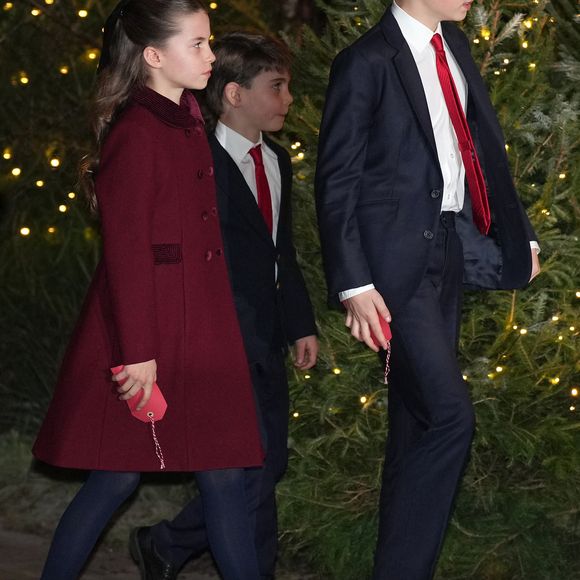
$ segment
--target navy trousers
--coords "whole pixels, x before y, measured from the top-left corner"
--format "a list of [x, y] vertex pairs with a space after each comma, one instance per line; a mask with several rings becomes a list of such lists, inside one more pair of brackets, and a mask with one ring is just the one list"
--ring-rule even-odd
[[380, 502], [379, 531], [373, 580], [428, 580], [432, 578], [452, 509], [455, 495], [467, 461], [475, 426], [473, 406], [456, 357], [458, 341], [462, 298], [463, 252], [460, 238], [455, 230], [453, 212], [443, 212], [440, 219], [441, 223], [426, 273], [418, 289], [405, 306], [393, 314], [391, 371], [388, 390], [388, 408], [389, 426]]
[[[288, 386], [284, 358], [281, 352], [271, 353], [267, 359], [251, 365], [251, 371], [266, 458], [263, 468], [245, 469], [246, 494], [255, 510], [255, 540], [261, 579], [274, 578], [278, 544], [277, 521], [277, 511], [275, 493], [275, 487], [286, 471], [288, 456], [287, 445], [289, 404]], [[152, 527], [152, 535], [154, 543], [161, 556], [170, 561], [179, 569], [192, 557], [197, 556], [209, 548], [203, 507], [200, 498], [196, 497], [186, 505], [180, 513], [171, 521], [165, 520]]]

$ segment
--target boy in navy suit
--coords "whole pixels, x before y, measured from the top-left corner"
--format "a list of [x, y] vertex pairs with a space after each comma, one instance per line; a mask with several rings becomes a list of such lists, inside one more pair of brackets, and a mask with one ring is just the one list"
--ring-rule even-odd
[[347, 309], [346, 322], [354, 336], [375, 351], [371, 330], [384, 350], [387, 346], [379, 320], [390, 322], [393, 336], [389, 393], [389, 430], [380, 503], [379, 535], [375, 558], [374, 579], [427, 580], [433, 576], [458, 485], [467, 460], [474, 429], [474, 411], [456, 357], [463, 285], [493, 289], [523, 288], [539, 271], [537, 238], [519, 201], [510, 175], [503, 136], [483, 82], [470, 54], [468, 38], [451, 22], [464, 20], [472, 0], [400, 0], [388, 7], [380, 22], [334, 59], [321, 130], [316, 181], [317, 207], [324, 261], [330, 296], [339, 297]]
[[[288, 344], [293, 345], [295, 366], [301, 370], [309, 369], [316, 363], [318, 347], [313, 311], [304, 281], [298, 265], [292, 240], [291, 197], [292, 168], [288, 153], [263, 133], [281, 130], [292, 99], [289, 89], [291, 64], [288, 50], [282, 43], [267, 37], [236, 33], [225, 36], [212, 47], [216, 57], [206, 96], [208, 106], [217, 123], [210, 140], [214, 161], [219, 215], [224, 241], [224, 248], [238, 316], [251, 371], [266, 456], [263, 469], [247, 469], [247, 489], [256, 509], [256, 538], [261, 578], [274, 578], [277, 547], [275, 486], [286, 471], [289, 400], [285, 361]], [[138, 528], [131, 537], [132, 552], [136, 554], [143, 578], [171, 580], [190, 557], [206, 551], [208, 544], [201, 500], [197, 498], [188, 504], [174, 520], [161, 522], [151, 528]], [[227, 364], [227, 337], [224, 337], [224, 364]]]

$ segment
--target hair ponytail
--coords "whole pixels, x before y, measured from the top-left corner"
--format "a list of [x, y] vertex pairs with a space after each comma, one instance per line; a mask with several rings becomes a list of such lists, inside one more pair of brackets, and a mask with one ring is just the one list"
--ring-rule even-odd
[[92, 125], [94, 137], [93, 152], [82, 158], [79, 169], [79, 182], [87, 197], [90, 208], [96, 212], [97, 206], [94, 183], [99, 164], [101, 147], [112, 125], [127, 104], [133, 91], [147, 83], [147, 70], [143, 57], [143, 50], [148, 46], [163, 47], [167, 40], [179, 30], [178, 18], [185, 14], [206, 11], [198, 0], [122, 0], [105, 25], [103, 55], [106, 54], [107, 61], [100, 64], [93, 100]]

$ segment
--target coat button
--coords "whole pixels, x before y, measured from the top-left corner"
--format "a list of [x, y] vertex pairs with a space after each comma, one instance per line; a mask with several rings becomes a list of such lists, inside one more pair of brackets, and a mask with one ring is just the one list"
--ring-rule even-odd
[[207, 250], [205, 255], [205, 259], [208, 263], [212, 259], [213, 255], [211, 250]]
[[434, 235], [432, 231], [430, 230], [425, 230], [423, 233], [424, 238], [428, 240], [429, 240], [433, 239]]
[[204, 173], [203, 169], [199, 169], [197, 172], [197, 175], [198, 179], [202, 179], [204, 175]]
[[211, 209], [211, 213], [213, 217], [217, 216], [217, 209], [216, 207], [212, 207]]
[[196, 136], [201, 136], [203, 132], [203, 129], [200, 127], [196, 127], [196, 129], [194, 131]]
[[279, 289], [281, 288], [281, 284], [279, 280], [276, 284], [276, 289], [280, 290]]
[[185, 133], [186, 137], [190, 137], [191, 135], [191, 130], [189, 129], [185, 129]]
[[217, 248], [215, 252], [216, 256], [220, 257], [220, 255], [221, 257], [223, 252], [221, 248]]
[[440, 197], [441, 193], [442, 192], [438, 189], [433, 189], [430, 193], [431, 198], [436, 199]]
[[214, 175], [214, 168], [213, 166], [209, 166], [207, 169], [207, 175], [210, 176], [210, 177]]
[[204, 211], [201, 215], [203, 221], [207, 221], [209, 219], [209, 215], [208, 213]]

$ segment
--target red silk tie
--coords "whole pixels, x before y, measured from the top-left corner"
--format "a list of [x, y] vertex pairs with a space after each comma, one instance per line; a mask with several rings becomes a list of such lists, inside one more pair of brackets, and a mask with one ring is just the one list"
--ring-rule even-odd
[[431, 42], [436, 52], [436, 64], [437, 72], [449, 114], [458, 142], [460, 151], [464, 166], [472, 204], [473, 219], [476, 226], [483, 235], [487, 235], [491, 221], [485, 181], [467, 121], [461, 103], [446, 57], [441, 36], [437, 33], [432, 37]]
[[258, 199], [258, 207], [268, 228], [271, 235], [273, 231], [273, 225], [272, 206], [271, 195], [263, 161], [261, 145], [257, 145], [256, 147], [252, 148], [249, 152], [254, 162]]

